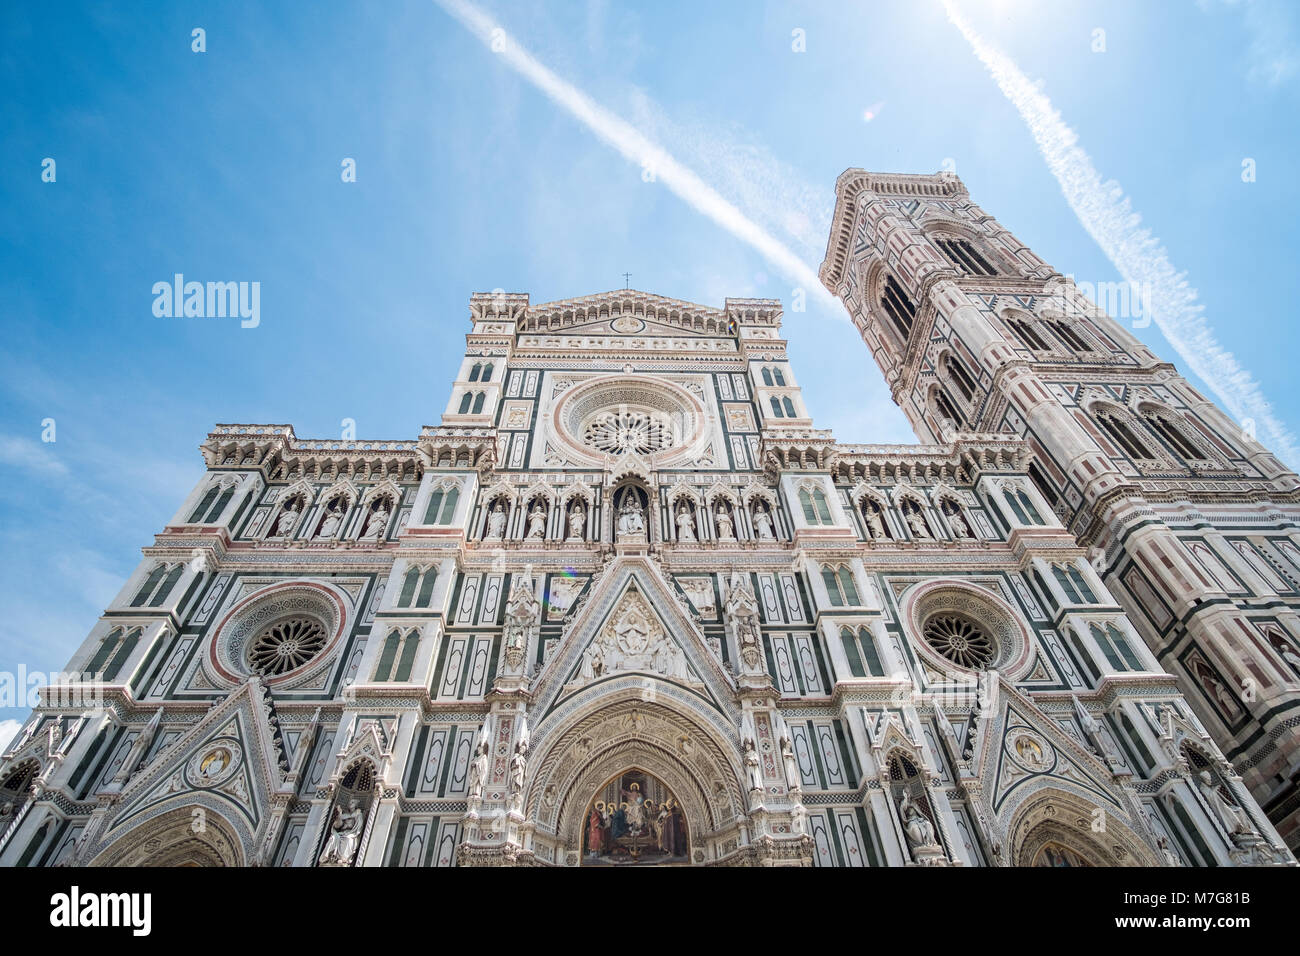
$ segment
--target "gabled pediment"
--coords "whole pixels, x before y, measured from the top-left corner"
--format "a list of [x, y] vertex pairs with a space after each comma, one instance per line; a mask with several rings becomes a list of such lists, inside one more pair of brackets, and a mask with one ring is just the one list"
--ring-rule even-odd
[[126, 783], [99, 836], [107, 842], [176, 797], [209, 798], [233, 811], [230, 816], [237, 819], [254, 835], [267, 816], [274, 794], [284, 786], [287, 767], [283, 761], [283, 747], [276, 731], [259, 681], [255, 678], [243, 684], [210, 710], [197, 724], [158, 755]]
[[980, 730], [984, 736], [978, 756], [978, 773], [993, 810], [1000, 814], [1006, 805], [1019, 803], [1022, 796], [1046, 784], [1071, 789], [1090, 798], [1098, 805], [1127, 819], [1128, 815], [1116, 794], [1110, 769], [999, 674], [997, 688], [997, 704], [993, 714]]
[[651, 562], [642, 557], [624, 557], [615, 561], [601, 576], [539, 674], [535, 688], [536, 710], [544, 714], [567, 697], [607, 680], [633, 675], [644, 675], [648, 682], [674, 685], [703, 698], [729, 714], [735, 711], [733, 680], [710, 649], [685, 600], [661, 575]]

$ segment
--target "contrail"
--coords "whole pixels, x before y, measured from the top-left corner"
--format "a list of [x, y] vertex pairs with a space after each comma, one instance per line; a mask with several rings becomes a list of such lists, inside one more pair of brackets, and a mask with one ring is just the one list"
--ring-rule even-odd
[[983, 40], [957, 12], [951, 0], [942, 0], [946, 13], [1027, 124], [1041, 152], [1075, 214], [1127, 282], [1151, 291], [1146, 305], [1157, 326], [1186, 365], [1213, 391], [1237, 420], [1254, 419], [1271, 446], [1293, 469], [1300, 461], [1292, 434], [1274, 414], [1258, 383], [1216, 339], [1195, 291], [1173, 266], [1163, 245], [1141, 223], [1117, 182], [1102, 180], [1088, 155], [1077, 143], [1076, 133], [1065, 124], [1049, 100], [1006, 55]]
[[647, 170], [686, 203], [753, 248], [773, 267], [822, 302], [836, 318], [849, 319], [843, 304], [822, 285], [815, 269], [700, 179], [698, 175], [625, 120], [601, 106], [539, 62], [478, 7], [466, 0], [435, 0], [438, 4], [467, 28], [507, 64], [623, 156]]

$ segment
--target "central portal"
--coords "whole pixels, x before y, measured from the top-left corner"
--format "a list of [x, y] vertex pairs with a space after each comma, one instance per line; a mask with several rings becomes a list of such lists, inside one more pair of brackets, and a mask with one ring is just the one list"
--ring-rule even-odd
[[670, 789], [657, 778], [639, 769], [630, 769], [605, 783], [595, 794], [584, 817], [582, 863], [586, 865], [629, 866], [686, 864], [689, 860], [687, 821], [679, 803]]

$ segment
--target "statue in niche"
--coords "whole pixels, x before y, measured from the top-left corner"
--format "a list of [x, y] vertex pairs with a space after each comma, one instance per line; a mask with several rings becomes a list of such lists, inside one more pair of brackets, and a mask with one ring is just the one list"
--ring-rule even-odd
[[514, 584], [507, 602], [503, 629], [506, 660], [509, 666], [516, 670], [522, 666], [528, 647], [541, 615], [541, 604], [535, 595], [530, 565]]
[[938, 847], [934, 825], [916, 805], [909, 794], [905, 792], [899, 804], [899, 811], [902, 824], [910, 846], [915, 849], [931, 849]]
[[273, 530], [272, 535], [287, 538], [291, 536], [301, 515], [301, 508], [299, 499], [295, 497], [287, 503], [285, 510], [279, 515], [276, 526]]
[[866, 501], [864, 508], [864, 517], [870, 537], [876, 540], [882, 540], [888, 537], [885, 527], [880, 506], [874, 502]]
[[485, 730], [480, 733], [474, 757], [470, 765], [468, 787], [470, 799], [481, 799], [484, 787], [489, 770], [490, 759], [489, 754], [489, 744]]
[[678, 532], [678, 538], [679, 542], [694, 542], [696, 539], [694, 525], [694, 520], [689, 508], [684, 503], [679, 509], [676, 521]]
[[566, 540], [572, 542], [579, 542], [584, 540], [585, 516], [585, 512], [580, 504], [575, 503], [569, 510], [569, 532]]
[[722, 541], [730, 541], [735, 540], [734, 526], [729, 507], [724, 503], [719, 503], [715, 520], [717, 525], [718, 539]]
[[751, 791], [762, 792], [765, 790], [761, 767], [761, 763], [753, 738], [746, 737], [743, 744], [743, 758]]
[[368, 520], [363, 534], [363, 538], [373, 538], [378, 539], [382, 537], [386, 529], [390, 514], [387, 499], [381, 499], [377, 507], [371, 514]]
[[502, 502], [498, 499], [488, 518], [487, 540], [499, 540], [503, 538], [506, 524], [506, 514]]
[[1211, 810], [1230, 837], [1236, 838], [1256, 832], [1248, 814], [1243, 808], [1224, 796], [1225, 787], [1220, 787], [1209, 769], [1199, 772], [1197, 786]]
[[1297, 654], [1295, 647], [1286, 640], [1283, 636], [1270, 627], [1265, 633], [1268, 640], [1280, 657], [1298, 673], [1300, 673], [1300, 654]]
[[947, 516], [955, 538], [961, 540], [973, 537], [962, 509], [959, 505], [949, 499], [945, 499], [942, 506], [943, 513]]
[[326, 846], [318, 861], [322, 866], [350, 866], [356, 854], [361, 833], [363, 814], [359, 807], [359, 802], [355, 798], [350, 801], [346, 811], [340, 806], [336, 805]]
[[902, 508], [907, 525], [915, 539], [928, 539], [932, 537], [928, 527], [918, 505], [909, 500], [903, 504]]
[[759, 620], [758, 603], [748, 583], [739, 571], [733, 571], [724, 611], [727, 627], [738, 650], [742, 664], [748, 672], [755, 672], [762, 666], [761, 639], [761, 626]]
[[1234, 718], [1240, 713], [1240, 709], [1233, 697], [1222, 682], [1216, 677], [1211, 669], [1201, 660], [1194, 658], [1190, 662], [1192, 668], [1203, 687], [1212, 699], [1216, 700], [1225, 714]]
[[754, 520], [755, 532], [759, 540], [773, 540], [775, 537], [772, 519], [765, 503], [760, 501], [755, 507], [754, 514]]
[[522, 740], [517, 743], [510, 761], [510, 787], [512, 795], [511, 799], [512, 805], [517, 807], [522, 804], [527, 765], [526, 757], [527, 747]]
[[546, 517], [546, 512], [540, 501], [536, 501], [529, 515], [528, 520], [528, 527], [526, 537], [530, 539], [542, 539], [545, 533]]
[[321, 538], [333, 537], [337, 532], [342, 522], [344, 513], [342, 503], [336, 500], [329, 505], [327, 513], [321, 525], [317, 536]]
[[624, 490], [618, 513], [616, 528], [619, 537], [634, 537], [643, 539], [646, 533], [644, 512], [642, 508], [638, 492], [631, 487]]
[[790, 738], [787, 734], [782, 734], [780, 741], [780, 751], [786, 780], [788, 788], [792, 793], [799, 793], [801, 789], [801, 777], [798, 769], [797, 760]]

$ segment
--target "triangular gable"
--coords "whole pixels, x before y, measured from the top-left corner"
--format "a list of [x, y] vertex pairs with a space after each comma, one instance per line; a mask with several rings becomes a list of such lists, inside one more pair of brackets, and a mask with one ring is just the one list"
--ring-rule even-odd
[[229, 805], [251, 834], [256, 834], [267, 815], [273, 794], [284, 786], [285, 769], [280, 765], [282, 747], [272, 726], [260, 682], [253, 678], [217, 704], [192, 728], [154, 758], [150, 764], [128, 781], [101, 831], [101, 839], [110, 840], [158, 805], [181, 795], [203, 793]]
[[[622, 613], [630, 616], [624, 624], [634, 631], [638, 612], [650, 615], [649, 625], [662, 628], [663, 635], [681, 654], [679, 678], [644, 671], [648, 676], [685, 687], [737, 719], [734, 702], [735, 684], [708, 647], [704, 635], [673, 588], [644, 557], [622, 557], [607, 569], [590, 591], [582, 609], [570, 625], [565, 636], [539, 673], [535, 695], [537, 712], [544, 714], [575, 689], [575, 678], [585, 687], [597, 682], [582, 678], [584, 651], [604, 636]], [[641, 672], [638, 667], [611, 672], [610, 676]], [[629, 633], [629, 646], [636, 649], [641, 637]]]
[[1009, 683], [998, 675], [998, 703], [995, 715], [982, 730], [984, 738], [980, 753], [978, 774], [994, 811], [998, 813], [1023, 790], [1048, 780], [1055, 785], [1065, 784], [1075, 791], [1086, 794], [1126, 820], [1129, 814], [1111, 786], [1111, 770]]

